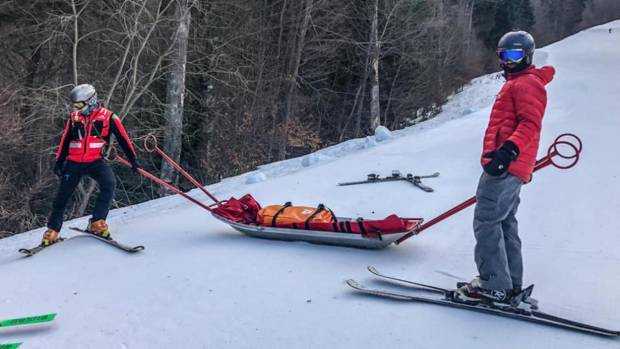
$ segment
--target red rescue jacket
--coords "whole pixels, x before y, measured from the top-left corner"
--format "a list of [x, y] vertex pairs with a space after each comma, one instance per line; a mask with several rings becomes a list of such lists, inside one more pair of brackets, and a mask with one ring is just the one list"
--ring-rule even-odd
[[65, 126], [61, 140], [56, 155], [56, 159], [62, 161], [66, 160], [79, 163], [90, 163], [101, 159], [103, 155], [103, 150], [109, 142], [110, 135], [114, 134], [119, 144], [130, 162], [135, 161], [136, 155], [133, 145], [128, 135], [119, 118], [109, 110], [103, 107], [99, 107], [91, 112], [90, 116], [84, 116], [78, 111], [72, 112]]
[[507, 140], [512, 141], [518, 148], [520, 153], [516, 160], [509, 165], [508, 172], [520, 178], [526, 183], [530, 181], [536, 160], [539, 144], [542, 122], [547, 102], [547, 96], [545, 86], [552, 80], [556, 70], [550, 66], [539, 68], [532, 66], [522, 71], [508, 75], [507, 80], [495, 100], [483, 141], [483, 155], [480, 162], [483, 166], [492, 160], [484, 157], [484, 155], [497, 149]]

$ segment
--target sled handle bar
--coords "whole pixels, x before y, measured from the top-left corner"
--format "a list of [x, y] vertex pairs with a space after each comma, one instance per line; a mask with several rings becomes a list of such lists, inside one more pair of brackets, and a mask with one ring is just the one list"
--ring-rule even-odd
[[[569, 169], [575, 166], [579, 160], [582, 148], [582, 140], [577, 136], [570, 133], [564, 133], [557, 137], [547, 150], [547, 155], [535, 162], [534, 172], [551, 165], [560, 169]], [[399, 244], [412, 236], [420, 233], [430, 227], [446, 219], [476, 203], [476, 197], [474, 196], [465, 201], [414, 229], [397, 240], [395, 244]], [[556, 157], [570, 161], [567, 165], [562, 165], [555, 160]], [[562, 151], [558, 146], [566, 146], [560, 148], [568, 148], [569, 152], [566, 150]]]
[[[536, 171], [550, 165], [560, 169], [569, 169], [575, 166], [579, 160], [582, 148], [582, 140], [574, 134], [566, 133], [558, 136], [548, 149], [547, 156], [537, 161], [534, 170]], [[571, 160], [567, 165], [562, 165], [554, 161], [554, 157], [556, 156], [562, 159]], [[567, 154], [558, 149], [558, 145], [562, 145], [567, 147], [573, 152]]]
[[157, 139], [152, 133], [146, 136], [144, 143], [144, 147], [147, 152], [152, 153], [156, 153], [159, 155], [176, 170], [195, 186], [212, 199], [215, 203], [219, 203], [220, 201], [203, 187], [205, 186], [199, 182], [186, 171], [177, 163], [171, 158], [162, 150], [158, 147], [158, 143]]
[[[210, 212], [212, 212], [211, 206], [217, 205], [217, 203], [212, 205], [208, 206], [190, 196], [177, 187], [166, 181], [160, 178], [141, 168], [138, 168], [138, 173], [142, 176], [172, 191], [173, 192], [182, 196], [193, 203], [201, 207]], [[131, 164], [125, 159], [121, 155], [116, 154], [111, 158], [115, 161], [121, 164], [131, 168]]]

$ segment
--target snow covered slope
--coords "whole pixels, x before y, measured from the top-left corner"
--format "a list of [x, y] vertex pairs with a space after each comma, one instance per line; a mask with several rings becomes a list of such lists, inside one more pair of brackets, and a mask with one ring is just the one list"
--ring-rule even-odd
[[[372, 284], [365, 267], [371, 263], [384, 271], [425, 282], [449, 287], [476, 274], [473, 258], [472, 208], [398, 246], [373, 251], [256, 239], [243, 236], [176, 196], [113, 211], [110, 220], [118, 240], [146, 245], [145, 252], [129, 256], [89, 238], [74, 239], [25, 260], [15, 250], [39, 243], [41, 229], [0, 241], [0, 319], [49, 312], [60, 313], [53, 326], [17, 331], [0, 331], [0, 343], [21, 340], [24, 348], [451, 348], [620, 348], [620, 342], [487, 315], [429, 305], [392, 302], [355, 295], [342, 282], [350, 276]], [[523, 188], [519, 216], [524, 252], [526, 281], [536, 284], [535, 294], [545, 311], [616, 329], [620, 328], [620, 223], [615, 219], [620, 211], [620, 162], [617, 151], [620, 128], [620, 21], [593, 28], [538, 51], [537, 64], [553, 64], [558, 73], [549, 87], [549, 103], [544, 124], [541, 151], [561, 132], [574, 132], [583, 138], [584, 148], [579, 166], [565, 173], [551, 167], [536, 174], [533, 183]], [[481, 170], [478, 163], [481, 141], [494, 95], [502, 83], [493, 74], [475, 80], [461, 93], [453, 97], [439, 118], [396, 133], [392, 139], [378, 143], [373, 137], [349, 141], [303, 158], [263, 166], [256, 172], [225, 180], [209, 187], [220, 198], [251, 192], [262, 204], [290, 201], [299, 204], [325, 203], [341, 216], [383, 217], [390, 213], [431, 218], [473, 194]], [[440, 171], [442, 176], [425, 182], [437, 190], [430, 195], [401, 182], [361, 186], [337, 187], [335, 183], [362, 178], [371, 171], [387, 175], [392, 169], [422, 174]], [[84, 225], [85, 218], [64, 225]], [[194, 190], [195, 197], [207, 199]], [[618, 28], [609, 35], [609, 26]]]

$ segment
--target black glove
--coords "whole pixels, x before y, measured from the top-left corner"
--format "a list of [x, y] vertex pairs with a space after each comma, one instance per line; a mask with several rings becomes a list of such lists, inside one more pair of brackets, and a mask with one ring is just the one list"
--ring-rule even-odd
[[58, 177], [62, 177], [64, 174], [64, 161], [56, 161], [53, 171]]
[[131, 164], [131, 168], [134, 173], [139, 174], [139, 169], [141, 169], [141, 167], [138, 162], [137, 159], [133, 159], [130, 164]]
[[491, 159], [490, 162], [483, 166], [484, 171], [488, 174], [492, 176], [499, 176], [503, 174], [507, 171], [510, 164], [513, 161], [517, 158], [520, 152], [517, 146], [511, 141], [506, 141], [500, 148], [496, 150], [483, 155], [483, 157]]

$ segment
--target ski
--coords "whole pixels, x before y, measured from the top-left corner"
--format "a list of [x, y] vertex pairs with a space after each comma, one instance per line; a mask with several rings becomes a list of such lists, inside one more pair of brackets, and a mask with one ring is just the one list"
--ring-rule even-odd
[[367, 270], [376, 276], [380, 277], [380, 278], [405, 284], [413, 288], [440, 294], [446, 294], [450, 290], [442, 288], [412, 281], [387, 275], [380, 272], [373, 266], [368, 266]]
[[57, 314], [55, 313], [46, 314], [26, 317], [9, 319], [5, 320], [0, 320], [0, 329], [8, 327], [11, 327], [27, 325], [31, 325], [50, 322], [54, 320]]
[[22, 343], [20, 342], [16, 343], [12, 343], [0, 344], [0, 349], [16, 349], [20, 347]]
[[[412, 183], [415, 186], [426, 192], [434, 192], [434, 189], [425, 185], [421, 182], [421, 178], [428, 178], [431, 176], [420, 177], [422, 176], [414, 176], [411, 174], [407, 174], [407, 175], [404, 179], [408, 182]], [[439, 175], [439, 172], [434, 174]]]
[[59, 240], [54, 243], [50, 245], [46, 245], [40, 244], [32, 248], [22, 248], [18, 250], [19, 252], [25, 254], [26, 256], [24, 257], [30, 257], [40, 252], [45, 249], [56, 245], [64, 241], [66, 239], [61, 237]]
[[438, 177], [441, 173], [437, 172], [430, 175], [422, 175], [420, 176], [409, 173], [402, 177], [401, 173], [397, 170], [393, 170], [390, 177], [380, 177], [379, 175], [372, 173], [367, 175], [367, 179], [362, 181], [347, 182], [339, 183], [338, 186], [345, 186], [362, 184], [373, 183], [377, 183], [395, 181], [405, 181], [410, 183], [424, 191], [433, 193], [434, 189], [427, 186], [420, 181], [425, 178], [431, 178]]
[[76, 227], [70, 227], [70, 229], [81, 233], [86, 236], [92, 237], [109, 245], [129, 253], [135, 253], [144, 250], [145, 247], [141, 245], [133, 246], [124, 245], [113, 239], [108, 239], [104, 238], [92, 233], [87, 230]]
[[346, 280], [346, 281], [348, 286], [360, 292], [378, 297], [410, 302], [419, 302], [446, 306], [506, 317], [565, 329], [586, 333], [600, 335], [610, 337], [616, 337], [620, 336], [620, 331], [615, 331], [578, 322], [548, 314], [537, 311], [529, 311], [524, 309], [511, 307], [499, 308], [489, 305], [474, 304], [452, 301], [453, 290], [440, 297], [435, 297], [415, 296], [407, 294], [370, 288], [364, 286], [353, 279]]
[[[368, 266], [367, 269], [374, 275], [391, 282], [395, 282], [399, 284], [404, 284], [414, 289], [427, 291], [444, 295], [454, 291], [452, 290], [420, 283], [409, 280], [387, 275], [380, 272], [373, 266]], [[515, 307], [519, 305], [522, 301], [526, 303], [534, 310], [538, 310], [538, 301], [532, 298], [531, 295], [533, 291], [534, 285], [531, 285], [521, 291], [522, 292], [515, 296], [512, 302]], [[457, 282], [457, 288], [459, 288], [466, 284], [465, 282]]]

